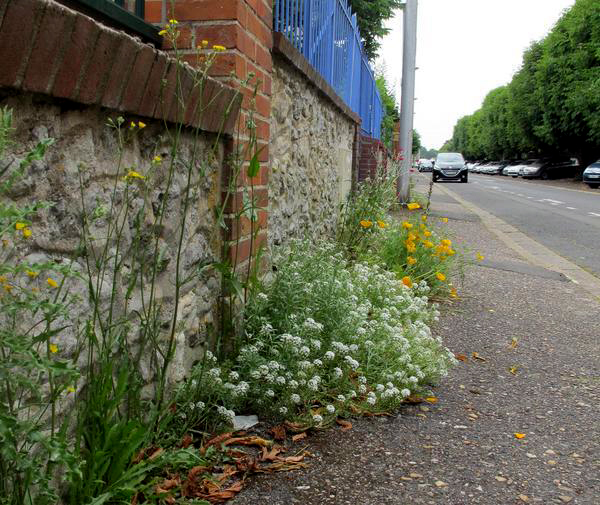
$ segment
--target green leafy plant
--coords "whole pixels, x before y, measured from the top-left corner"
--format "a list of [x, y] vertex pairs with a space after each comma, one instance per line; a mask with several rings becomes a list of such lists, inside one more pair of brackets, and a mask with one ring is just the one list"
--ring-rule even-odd
[[[10, 203], [9, 195], [12, 188], [24, 175], [26, 170], [33, 161], [42, 159], [53, 140], [47, 139], [26, 152], [20, 161], [13, 159], [5, 160], [0, 170], [0, 447], [0, 503], [13, 505], [28, 504], [55, 504], [59, 497], [54, 482], [59, 472], [68, 478], [78, 474], [79, 468], [68, 441], [70, 417], [59, 411], [72, 402], [79, 373], [72, 360], [62, 358], [62, 351], [56, 343], [58, 335], [67, 328], [67, 313], [74, 300], [65, 287], [73, 275], [69, 267], [50, 260], [41, 262], [28, 262], [29, 243], [35, 233], [33, 221], [38, 211], [50, 205], [44, 202], [20, 206]], [[0, 159], [4, 159], [7, 147], [11, 145], [12, 113], [7, 107], [0, 110]]]

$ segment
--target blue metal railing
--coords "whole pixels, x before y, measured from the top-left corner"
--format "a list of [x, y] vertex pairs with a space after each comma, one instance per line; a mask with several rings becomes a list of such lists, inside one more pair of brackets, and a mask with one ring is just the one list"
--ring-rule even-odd
[[356, 18], [346, 0], [274, 0], [274, 31], [282, 33], [304, 56], [332, 87], [345, 102], [361, 119], [361, 126], [364, 133], [374, 138], [380, 139], [383, 114], [383, 106], [379, 92], [376, 86], [373, 72], [364, 51]]

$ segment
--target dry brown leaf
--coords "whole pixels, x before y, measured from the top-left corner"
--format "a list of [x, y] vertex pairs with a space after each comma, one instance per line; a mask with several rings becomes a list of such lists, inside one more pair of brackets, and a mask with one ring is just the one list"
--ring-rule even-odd
[[225, 465], [223, 469], [223, 472], [219, 474], [213, 474], [213, 478], [222, 483], [226, 481], [229, 478], [239, 472], [236, 466], [230, 465]]
[[336, 423], [341, 426], [341, 430], [344, 431], [348, 431], [352, 429], [352, 427], [353, 427], [351, 422], [341, 419], [337, 418], [339, 419], [336, 419]]
[[271, 430], [272, 435], [273, 434], [275, 440], [280, 441], [284, 441], [286, 438], [286, 429], [284, 425], [276, 425], [278, 426], [274, 426]]
[[300, 423], [291, 422], [289, 421], [285, 421], [284, 426], [285, 424], [285, 427], [294, 432], [299, 432], [306, 431], [309, 427]]
[[487, 361], [486, 359], [480, 356], [477, 352], [473, 352], [472, 354], [472, 358], [478, 360], [485, 362]]
[[162, 454], [164, 453], [164, 449], [160, 448], [158, 448], [152, 452], [148, 458], [149, 460], [153, 460], [157, 458]]
[[292, 436], [292, 440], [294, 443], [307, 437], [307, 433], [305, 432], [303, 432]]
[[404, 399], [405, 404], [406, 403], [413, 404], [418, 404], [423, 402], [424, 400], [424, 398], [419, 396], [413, 395], [411, 395]]
[[289, 463], [297, 463], [303, 461], [305, 457], [304, 453], [301, 454], [296, 456], [291, 456], [283, 458], [280, 458], [282, 462]]
[[160, 485], [160, 488], [167, 491], [181, 484], [179, 476], [174, 477], [176, 478], [168, 479], [164, 480]]
[[256, 458], [246, 455], [245, 457], [236, 459], [235, 461], [237, 469], [241, 472], [247, 473], [251, 473], [256, 471], [258, 467], [258, 463]]
[[246, 437], [241, 437], [231, 438], [226, 441], [222, 444], [226, 446], [233, 445], [256, 445], [265, 447], [269, 447], [273, 445], [273, 441], [267, 440], [263, 438], [255, 436], [248, 436]]
[[280, 446], [276, 445], [270, 450], [269, 450], [265, 447], [262, 448], [262, 451], [260, 459], [262, 461], [274, 461], [278, 459], [278, 454], [282, 452], [283, 450], [284, 449]]
[[201, 449], [201, 452], [203, 455], [207, 448], [214, 445], [218, 445], [232, 437], [232, 432], [228, 432], [214, 437], [205, 443]]
[[213, 503], [222, 503], [231, 499], [238, 493], [240, 492], [243, 486], [243, 481], [239, 481], [234, 484], [228, 488], [223, 490], [212, 492], [208, 494], [200, 497], [204, 498]]
[[188, 448], [192, 443], [193, 442], [193, 438], [190, 434], [186, 434], [183, 438], [181, 442], [180, 446], [184, 449]]
[[468, 362], [468, 357], [466, 355], [462, 354], [455, 354], [455, 358], [460, 361], [464, 362]]

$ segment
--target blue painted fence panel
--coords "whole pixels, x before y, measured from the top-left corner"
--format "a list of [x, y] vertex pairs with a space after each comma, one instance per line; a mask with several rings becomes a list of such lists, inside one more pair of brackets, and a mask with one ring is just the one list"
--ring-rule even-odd
[[274, 0], [274, 30], [283, 34], [294, 47], [298, 49], [332, 87], [345, 102], [361, 119], [361, 127], [364, 133], [380, 140], [383, 115], [383, 106], [380, 95], [376, 86], [373, 72], [364, 51], [356, 18], [346, 0]]

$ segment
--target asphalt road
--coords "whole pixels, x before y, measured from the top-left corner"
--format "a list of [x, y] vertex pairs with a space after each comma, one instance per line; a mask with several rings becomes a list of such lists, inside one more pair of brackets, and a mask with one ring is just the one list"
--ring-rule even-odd
[[522, 232], [596, 276], [600, 278], [600, 193], [575, 190], [498, 176], [489, 176], [470, 174], [469, 184], [449, 182], [440, 183], [464, 199], [489, 212], [517, 228]]

